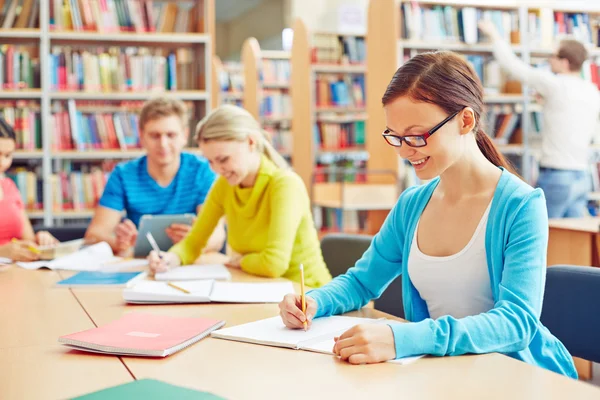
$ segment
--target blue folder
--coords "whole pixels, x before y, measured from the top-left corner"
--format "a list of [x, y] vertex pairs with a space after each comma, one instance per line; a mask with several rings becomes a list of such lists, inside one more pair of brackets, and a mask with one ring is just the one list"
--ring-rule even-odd
[[58, 282], [56, 286], [65, 287], [72, 287], [77, 286], [86, 287], [99, 286], [122, 287], [128, 286], [135, 279], [141, 278], [147, 274], [143, 271], [131, 272], [112, 272], [90, 271], [82, 271], [71, 277]]

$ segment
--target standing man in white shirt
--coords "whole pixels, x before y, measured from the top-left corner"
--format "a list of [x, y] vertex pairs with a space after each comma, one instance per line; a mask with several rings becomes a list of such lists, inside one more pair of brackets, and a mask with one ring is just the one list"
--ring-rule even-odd
[[597, 86], [581, 78], [582, 66], [589, 54], [583, 44], [575, 40], [562, 40], [558, 49], [550, 58], [550, 65], [553, 73], [535, 68], [521, 61], [512, 51], [509, 44], [501, 38], [492, 22], [485, 20], [479, 23], [479, 29], [493, 41], [493, 54], [500, 66], [517, 79], [531, 86], [544, 98], [543, 113], [543, 126], [540, 171], [537, 185], [545, 192], [549, 218], [580, 217], [588, 215], [587, 206], [587, 197], [591, 187], [591, 180], [589, 176], [589, 149], [595, 129], [597, 129], [600, 110], [600, 97]]

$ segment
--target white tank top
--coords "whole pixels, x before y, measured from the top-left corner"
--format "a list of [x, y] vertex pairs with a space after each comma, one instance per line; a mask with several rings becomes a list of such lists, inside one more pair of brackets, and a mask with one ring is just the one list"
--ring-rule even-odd
[[486, 228], [491, 202], [478, 225], [471, 239], [463, 249], [454, 255], [441, 257], [436, 257], [423, 254], [420, 250], [417, 242], [418, 222], [415, 230], [408, 261], [408, 272], [413, 285], [419, 292], [421, 297], [427, 304], [430, 317], [434, 319], [447, 315], [458, 318], [476, 315], [491, 310], [494, 305], [489, 274], [486, 257], [485, 238]]

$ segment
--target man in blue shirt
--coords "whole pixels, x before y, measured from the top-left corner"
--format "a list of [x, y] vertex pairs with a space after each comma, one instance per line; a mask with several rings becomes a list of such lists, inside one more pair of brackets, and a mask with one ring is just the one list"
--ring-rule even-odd
[[[164, 98], [157, 98], [147, 102], [142, 109], [139, 120], [140, 141], [147, 154], [140, 158], [117, 165], [111, 174], [92, 220], [86, 232], [86, 239], [93, 241], [105, 241], [110, 244], [115, 254], [124, 254], [134, 246], [137, 238], [137, 228], [140, 219], [144, 214], [157, 215], [171, 214], [198, 213], [216, 177], [204, 158], [182, 151], [187, 141], [189, 131], [186, 125], [186, 107], [182, 102]], [[165, 231], [174, 243], [179, 242], [191, 229], [190, 225], [174, 224]], [[217, 251], [222, 248], [225, 236], [222, 226], [216, 229], [205, 250]], [[124, 211], [128, 219], [121, 220]]]

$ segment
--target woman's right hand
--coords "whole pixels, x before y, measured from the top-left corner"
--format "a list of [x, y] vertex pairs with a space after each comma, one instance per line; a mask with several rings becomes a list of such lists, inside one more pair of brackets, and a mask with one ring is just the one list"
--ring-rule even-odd
[[181, 262], [180, 258], [176, 254], [167, 252], [160, 252], [160, 256], [156, 251], [151, 251], [147, 258], [150, 270], [152, 274], [164, 272], [172, 268], [180, 266]]
[[28, 262], [35, 261], [39, 260], [39, 255], [31, 250], [37, 248], [36, 244], [32, 242], [28, 241], [15, 241], [13, 242], [9, 242], [4, 245], [0, 246], [0, 254], [4, 257], [8, 258], [15, 262]]
[[314, 315], [316, 315], [317, 308], [317, 304], [315, 300], [308, 296], [306, 296], [306, 316], [301, 309], [301, 296], [296, 294], [287, 294], [279, 304], [281, 318], [286, 327], [293, 329], [304, 329], [303, 321], [307, 320], [307, 329], [310, 329]]

